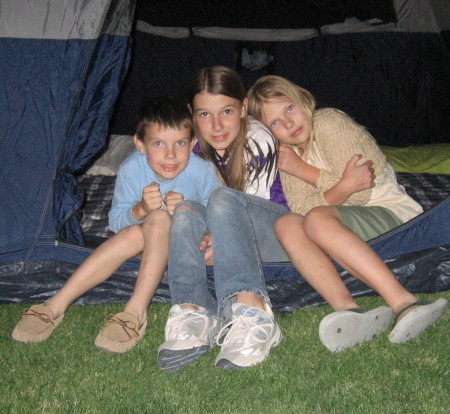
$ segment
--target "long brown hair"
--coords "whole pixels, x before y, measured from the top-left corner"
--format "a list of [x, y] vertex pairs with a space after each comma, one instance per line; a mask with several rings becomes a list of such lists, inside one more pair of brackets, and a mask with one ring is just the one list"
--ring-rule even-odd
[[[242, 118], [239, 132], [237, 137], [226, 150], [223, 158], [226, 164], [226, 168], [220, 165], [216, 154], [216, 150], [201, 137], [196, 129], [197, 136], [202, 152], [207, 159], [214, 163], [221, 176], [224, 183], [234, 189], [241, 191], [245, 189], [247, 177], [247, 167], [245, 161], [245, 154], [248, 154], [252, 164], [257, 165], [255, 157], [250, 150], [247, 140], [248, 117], [247, 114]], [[203, 92], [207, 92], [216, 95], [224, 95], [237, 100], [242, 104], [247, 96], [245, 87], [240, 77], [235, 71], [230, 68], [222, 66], [213, 66], [201, 69], [194, 76], [191, 81], [188, 93], [189, 100], [192, 110], [195, 96]]]

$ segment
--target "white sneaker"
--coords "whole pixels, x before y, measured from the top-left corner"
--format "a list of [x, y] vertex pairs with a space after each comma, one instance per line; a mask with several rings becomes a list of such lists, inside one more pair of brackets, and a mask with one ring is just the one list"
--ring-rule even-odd
[[217, 318], [208, 314], [205, 308], [193, 309], [184, 309], [179, 305], [174, 305], [170, 310], [165, 329], [165, 342], [158, 349], [158, 364], [161, 370], [171, 372], [179, 369], [195, 361], [215, 345], [216, 336], [219, 329], [219, 324]]
[[279, 344], [282, 338], [281, 330], [276, 322], [271, 308], [266, 304], [264, 310], [239, 303], [234, 303], [232, 306], [233, 316], [231, 321], [223, 327], [219, 333], [217, 342], [222, 348], [215, 362], [216, 366], [223, 369], [233, 369], [253, 366], [260, 363], [266, 359], [271, 349]]

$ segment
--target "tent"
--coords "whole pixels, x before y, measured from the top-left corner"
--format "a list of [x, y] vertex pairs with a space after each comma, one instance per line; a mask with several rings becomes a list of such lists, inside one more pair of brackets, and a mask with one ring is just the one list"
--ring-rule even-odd
[[2, 1], [0, 19], [0, 127], [1, 131], [0, 180], [0, 252], [2, 267], [2, 292], [11, 291], [10, 283], [18, 283], [32, 290], [35, 283], [29, 275], [37, 267], [43, 268], [42, 273], [50, 274], [57, 262], [80, 262], [89, 252], [77, 247], [83, 242], [76, 212], [82, 202], [83, 194], [74, 176], [103, 146], [107, 137], [109, 119], [129, 62], [130, 52], [130, 34], [135, 2], [102, 0], [32, 1]]
[[[101, 152], [110, 134], [133, 134], [140, 105], [147, 97], [163, 93], [185, 98], [187, 79], [202, 66], [220, 64], [237, 68], [248, 87], [258, 77], [266, 73], [275, 73], [287, 77], [312, 91], [321, 106], [335, 106], [349, 113], [368, 128], [382, 145], [401, 146], [447, 142], [450, 125], [450, 52], [449, 40], [450, 5], [444, 0], [347, 1], [331, 6], [328, 1], [272, 2], [189, 2], [160, 2], [125, 0], [6, 0], [1, 3], [0, 26], [0, 138], [0, 302], [42, 301], [60, 287], [78, 265], [92, 250], [85, 245], [80, 225], [80, 210], [83, 200], [83, 190], [75, 176], [85, 170]], [[410, 290], [417, 292], [441, 291], [450, 288], [450, 235], [446, 225], [450, 220], [448, 199], [416, 221], [371, 242]], [[289, 263], [264, 264], [271, 296], [280, 310], [321, 302], [321, 298], [310, 289]], [[126, 300], [132, 289], [138, 261], [130, 260], [109, 280], [79, 299], [78, 303], [100, 303]], [[370, 294], [371, 290], [343, 272], [343, 277], [354, 295]], [[169, 296], [167, 285], [163, 281], [155, 300], [167, 301]], [[424, 229], [437, 228], [429, 238], [423, 237]]]

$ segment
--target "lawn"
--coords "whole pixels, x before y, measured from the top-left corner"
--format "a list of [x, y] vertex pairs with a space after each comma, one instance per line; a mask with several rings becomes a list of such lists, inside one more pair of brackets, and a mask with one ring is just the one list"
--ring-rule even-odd
[[[214, 367], [214, 359], [220, 349], [215, 348], [195, 363], [180, 371], [170, 374], [160, 372], [156, 362], [156, 351], [163, 338], [163, 333], [169, 305], [157, 304], [150, 306], [148, 332], [134, 349], [123, 355], [109, 355], [96, 350], [93, 345], [94, 338], [109, 314], [122, 310], [120, 304], [84, 306], [72, 306], [67, 312], [64, 320], [49, 340], [39, 344], [21, 344], [12, 340], [10, 334], [25, 305], [9, 304], [0, 306], [0, 413], [166, 413], [345, 413], [384, 414], [395, 413], [428, 414], [449, 412], [450, 378], [449, 309], [433, 327], [418, 338], [403, 345], [390, 344], [386, 332], [374, 340], [338, 354], [331, 353], [320, 344], [317, 331], [319, 322], [330, 310], [328, 306], [305, 308], [285, 316], [276, 315], [285, 337], [280, 346], [272, 351], [267, 361], [260, 366], [238, 371], [223, 371]], [[370, 308], [384, 304], [379, 297], [366, 297], [358, 300], [363, 307]], [[439, 294], [421, 294], [420, 299], [450, 298], [450, 291]]]

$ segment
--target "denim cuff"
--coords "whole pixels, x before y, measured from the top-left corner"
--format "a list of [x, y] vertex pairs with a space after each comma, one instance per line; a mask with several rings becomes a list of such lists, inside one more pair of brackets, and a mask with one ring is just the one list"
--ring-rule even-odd
[[226, 295], [218, 302], [218, 318], [224, 323], [229, 322], [232, 316], [232, 312], [231, 308], [234, 303], [236, 303], [236, 296], [240, 293], [253, 293], [257, 294], [262, 297], [267, 304], [272, 307], [271, 302], [267, 292], [259, 289], [242, 289], [240, 290]]

